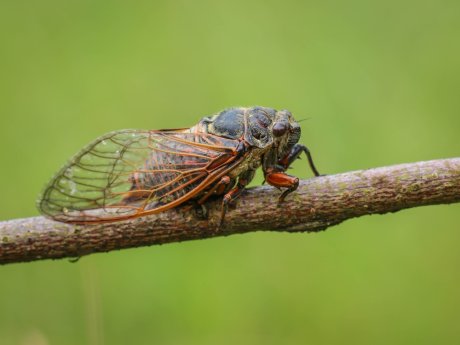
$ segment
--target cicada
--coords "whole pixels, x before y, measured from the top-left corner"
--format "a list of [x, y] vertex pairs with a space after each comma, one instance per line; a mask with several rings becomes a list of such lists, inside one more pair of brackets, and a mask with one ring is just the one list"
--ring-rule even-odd
[[202, 118], [197, 125], [190, 128], [163, 130], [120, 130], [103, 135], [82, 149], [51, 179], [38, 200], [38, 207], [41, 213], [57, 221], [83, 224], [119, 221], [158, 213], [188, 203], [204, 206], [209, 197], [222, 197], [221, 221], [223, 221], [228, 204], [237, 198], [253, 178], [257, 167], [262, 167], [266, 183], [283, 190], [279, 198], [281, 203], [289, 193], [297, 190], [299, 179], [285, 172], [303, 151], [315, 176], [319, 175], [307, 146], [298, 143], [301, 135], [301, 128], [289, 111], [260, 107], [237, 107], [224, 110], [214, 115]]

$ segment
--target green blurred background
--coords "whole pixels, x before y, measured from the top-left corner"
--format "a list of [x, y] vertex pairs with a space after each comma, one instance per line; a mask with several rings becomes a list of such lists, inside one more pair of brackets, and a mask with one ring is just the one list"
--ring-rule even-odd
[[[259, 105], [290, 109], [297, 118], [305, 118], [302, 142], [309, 146], [322, 173], [331, 173], [407, 162], [459, 156], [460, 102], [460, 3], [456, 1], [234, 1], [6, 1], [0, 1], [0, 92], [1, 220], [38, 215], [34, 201], [41, 188], [66, 159], [91, 140], [108, 131], [125, 128], [157, 129], [191, 126], [201, 117], [233, 105]], [[0, 344], [38, 345], [51, 344], [449, 344], [460, 343], [460, 250], [460, 205], [417, 208], [390, 215], [362, 217], [317, 234], [258, 233], [93, 255], [71, 264], [66, 260], [0, 266]], [[304, 159], [296, 164], [294, 173], [304, 178], [309, 177]]]

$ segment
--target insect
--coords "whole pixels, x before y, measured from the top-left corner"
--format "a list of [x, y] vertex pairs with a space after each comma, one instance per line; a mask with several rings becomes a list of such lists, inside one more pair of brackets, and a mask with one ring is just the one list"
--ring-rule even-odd
[[207, 199], [216, 196], [222, 196], [221, 222], [223, 222], [228, 204], [237, 198], [253, 178], [257, 168], [261, 166], [267, 183], [284, 190], [279, 198], [280, 203], [299, 186], [299, 178], [284, 173], [303, 151], [307, 156], [310, 167], [315, 176], [319, 176], [308, 148], [298, 143], [302, 130], [289, 111], [260, 107], [238, 107], [224, 110], [212, 116], [202, 118], [197, 125], [190, 128], [163, 130], [120, 130], [101, 136], [77, 153], [50, 181], [36, 203], [41, 213], [58, 221], [83, 224], [119, 221], [161, 212], [188, 202], [204, 206]]

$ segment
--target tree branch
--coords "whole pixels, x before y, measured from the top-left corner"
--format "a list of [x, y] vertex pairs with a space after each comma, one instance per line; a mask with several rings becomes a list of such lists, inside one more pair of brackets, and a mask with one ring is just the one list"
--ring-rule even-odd
[[278, 207], [277, 202], [280, 192], [269, 186], [263, 186], [250, 189], [241, 196], [227, 213], [224, 227], [219, 230], [218, 225], [220, 217], [220, 202], [216, 200], [207, 204], [209, 212], [208, 221], [197, 217], [194, 210], [186, 210], [180, 207], [159, 214], [121, 222], [90, 225], [75, 225], [60, 223], [41, 217], [37, 217], [0, 222], [0, 264], [29, 261], [52, 258], [78, 257], [97, 252], [106, 252], [111, 250], [205, 238], [255, 231], [259, 229], [290, 232], [310, 232], [323, 230], [351, 218], [372, 214], [382, 214], [418, 206], [460, 202], [460, 158], [453, 158], [392, 166], [313, 178], [301, 182], [298, 190], [288, 196], [284, 203]]

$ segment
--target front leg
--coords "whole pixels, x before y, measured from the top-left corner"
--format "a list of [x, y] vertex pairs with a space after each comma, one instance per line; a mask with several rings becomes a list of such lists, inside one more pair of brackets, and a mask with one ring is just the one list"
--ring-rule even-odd
[[279, 203], [283, 202], [287, 195], [291, 193], [297, 189], [299, 185], [299, 179], [296, 177], [288, 175], [282, 171], [278, 171], [270, 169], [265, 175], [265, 179], [267, 183], [277, 188], [287, 188], [281, 195], [279, 198]]
[[309, 150], [305, 145], [299, 144], [295, 144], [290, 151], [290, 152], [287, 153], [285, 157], [281, 158], [278, 162], [279, 166], [280, 165], [286, 170], [300, 155], [303, 151], [306, 154], [310, 167], [315, 176], [320, 176], [320, 174], [316, 168], [313, 161], [311, 154]]

